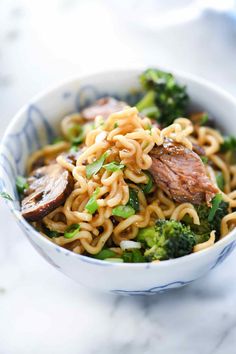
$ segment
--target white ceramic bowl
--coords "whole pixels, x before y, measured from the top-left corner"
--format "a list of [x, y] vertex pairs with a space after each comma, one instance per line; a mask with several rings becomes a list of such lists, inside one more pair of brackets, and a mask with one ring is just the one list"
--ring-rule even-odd
[[[57, 132], [60, 120], [67, 114], [77, 111], [94, 99], [107, 94], [125, 99], [132, 99], [131, 90], [138, 87], [138, 76], [141, 71], [135, 71], [119, 71], [102, 73], [83, 78], [74, 79], [59, 86], [47, 91], [31, 100], [29, 104], [22, 108], [12, 121], [6, 132], [0, 147], [0, 190], [5, 191], [14, 198], [13, 202], [7, 202], [19, 225], [35, 249], [52, 265], [76, 281], [87, 286], [112, 293], [132, 295], [153, 294], [190, 283], [218, 265], [232, 252], [236, 245], [236, 229], [209, 249], [177, 259], [164, 261], [157, 264], [153, 263], [128, 264], [106, 262], [75, 254], [54, 244], [43, 237], [24, 220], [20, 213], [19, 202], [15, 187], [15, 176], [24, 174], [24, 170], [27, 158], [34, 151], [50, 141]], [[204, 81], [188, 75], [174, 73], [180, 83], [186, 84], [191, 100], [191, 107], [208, 111], [227, 134], [236, 134], [236, 126], [234, 122], [236, 114], [236, 101], [229, 95], [220, 89]]]

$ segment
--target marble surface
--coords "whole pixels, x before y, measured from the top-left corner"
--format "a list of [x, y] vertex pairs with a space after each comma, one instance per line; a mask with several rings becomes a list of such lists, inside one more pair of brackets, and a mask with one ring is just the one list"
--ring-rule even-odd
[[[235, 253], [206, 277], [187, 287], [158, 296], [131, 298], [100, 294], [81, 287], [51, 267], [32, 249], [2, 201], [0, 203], [0, 354], [69, 354], [114, 354], [118, 353], [137, 354], [199, 354], [235, 354], [236, 334], [236, 260]], [[130, 68], [138, 66], [163, 65], [197, 74], [218, 83], [236, 96], [236, 73], [235, 69], [236, 47], [236, 23], [233, 13], [208, 10], [195, 19], [182, 25], [156, 31], [129, 20], [127, 15], [128, 7], [123, 17], [121, 8], [113, 1], [98, 1], [54, 0], [50, 1], [10, 0], [0, 0], [0, 139], [12, 116], [30, 97], [46, 87], [74, 75], [112, 68]]]

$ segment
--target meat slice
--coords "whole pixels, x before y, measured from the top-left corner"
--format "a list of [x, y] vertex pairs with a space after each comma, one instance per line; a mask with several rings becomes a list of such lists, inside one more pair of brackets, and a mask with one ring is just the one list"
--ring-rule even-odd
[[100, 115], [105, 119], [107, 119], [111, 113], [117, 112], [122, 110], [126, 107], [128, 106], [126, 102], [116, 100], [115, 98], [109, 97], [105, 97], [96, 101], [90, 106], [86, 108], [81, 111], [81, 116], [87, 120], [94, 120], [96, 116]]
[[212, 183], [206, 174], [204, 166], [200, 158], [196, 153], [180, 144], [173, 142], [172, 140], [166, 139], [162, 146], [155, 146], [150, 153], [152, 160], [152, 165], [150, 169], [156, 183], [159, 187], [167, 193], [169, 197], [179, 203], [188, 202], [195, 204], [200, 204], [206, 201], [208, 204], [218, 190]]
[[55, 164], [50, 165], [39, 168], [33, 171], [32, 175], [27, 180], [29, 187], [26, 192], [25, 197], [22, 201], [22, 213], [23, 217], [30, 221], [36, 221], [41, 219], [62, 204], [73, 189], [73, 179], [70, 173], [59, 165], [60, 164], [55, 163]]

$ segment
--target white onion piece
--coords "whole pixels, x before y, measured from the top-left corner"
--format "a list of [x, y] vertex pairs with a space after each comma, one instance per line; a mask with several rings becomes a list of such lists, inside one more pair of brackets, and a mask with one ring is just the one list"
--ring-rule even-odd
[[95, 141], [97, 143], [101, 142], [105, 140], [107, 136], [107, 132], [103, 131], [97, 135]]
[[123, 259], [119, 258], [107, 258], [103, 260], [111, 262], [123, 263]]
[[141, 248], [141, 244], [140, 242], [125, 240], [120, 242], [120, 247], [122, 250], [129, 249], [139, 249]]

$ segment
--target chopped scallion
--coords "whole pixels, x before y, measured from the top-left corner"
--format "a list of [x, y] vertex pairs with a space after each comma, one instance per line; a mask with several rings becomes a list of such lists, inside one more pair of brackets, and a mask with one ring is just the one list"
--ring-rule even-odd
[[147, 194], [151, 192], [153, 187], [153, 178], [150, 172], [146, 171], [145, 170], [145, 174], [147, 175], [148, 180], [147, 184], [140, 184], [140, 186], [142, 189], [145, 195], [146, 194]]
[[111, 162], [107, 164], [106, 163], [103, 167], [109, 171], [110, 171], [114, 172], [122, 169], [126, 166], [115, 161], [112, 162]]
[[201, 155], [200, 157], [203, 163], [206, 164], [208, 163], [208, 157], [206, 156]]
[[17, 190], [19, 194], [22, 194], [24, 191], [25, 190], [29, 188], [29, 186], [27, 182], [26, 178], [25, 178], [21, 176], [17, 176], [16, 180], [16, 184]]
[[64, 233], [64, 237], [68, 239], [73, 238], [78, 233], [80, 229], [80, 225], [78, 224], [73, 224], [68, 227], [66, 229]]
[[108, 151], [107, 151], [97, 160], [86, 166], [86, 174], [87, 178], [91, 178], [92, 175], [96, 175], [102, 167], [105, 160], [108, 155]]
[[219, 172], [216, 174], [216, 179], [217, 185], [222, 191], [224, 188], [225, 182], [224, 177], [222, 173], [223, 172]]
[[70, 152], [73, 153], [74, 153], [78, 152], [78, 147], [76, 145], [72, 145], [71, 149], [70, 147]]
[[104, 249], [102, 250], [93, 257], [97, 259], [103, 260], [107, 258], [114, 258], [116, 255], [117, 254], [113, 251], [109, 249]]
[[209, 115], [205, 112], [204, 112], [201, 117], [200, 124], [200, 125], [204, 125], [208, 122], [209, 118]]
[[124, 205], [126, 206], [120, 205], [112, 209], [112, 215], [124, 218], [126, 219], [135, 214], [135, 210], [129, 205]]
[[133, 188], [129, 188], [129, 198], [128, 205], [130, 205], [137, 213], [140, 209], [139, 200], [138, 196], [138, 192], [137, 190]]
[[208, 221], [211, 222], [213, 221], [215, 214], [223, 198], [221, 194], [219, 193], [217, 194], [216, 194], [214, 198], [212, 200], [212, 206], [209, 213], [208, 217]]
[[56, 144], [62, 142], [64, 139], [62, 137], [58, 136], [59, 137], [54, 138], [52, 142], [52, 144]]
[[82, 126], [78, 124], [76, 124], [72, 126], [68, 129], [67, 136], [70, 141], [71, 141], [72, 145], [78, 145], [82, 143], [84, 139], [84, 130]]
[[98, 194], [99, 194], [100, 189], [98, 188], [96, 188], [96, 189], [93, 193], [91, 197], [88, 201], [85, 207], [85, 208], [90, 214], [94, 214], [97, 210], [98, 208], [98, 204], [96, 199]]
[[62, 235], [58, 232], [54, 230], [46, 229], [45, 232], [46, 235], [51, 238], [58, 237]]

